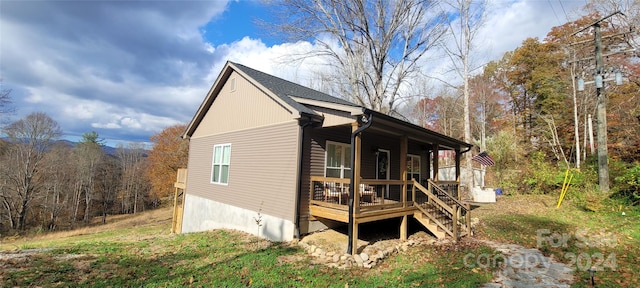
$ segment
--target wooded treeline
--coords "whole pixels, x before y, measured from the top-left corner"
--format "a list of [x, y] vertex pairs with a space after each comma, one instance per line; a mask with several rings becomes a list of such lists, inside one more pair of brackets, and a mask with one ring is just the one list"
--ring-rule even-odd
[[66, 141], [58, 141], [62, 132], [57, 122], [44, 113], [37, 112], [4, 127], [3, 131], [6, 137], [0, 143], [0, 233], [13, 230], [23, 230], [34, 228], [49, 230], [67, 229], [87, 224], [96, 216], [102, 216], [102, 221], [106, 222], [106, 216], [112, 214], [130, 214], [157, 207], [166, 196], [171, 192], [177, 169], [186, 163], [186, 146], [181, 144], [179, 136], [185, 125], [172, 126], [152, 137], [151, 141], [157, 144], [150, 151], [141, 143], [130, 143], [126, 145], [118, 145], [116, 151], [110, 154], [105, 151], [103, 142], [96, 132], [86, 132], [78, 143], [72, 144]]
[[[580, 11], [564, 11], [540, 17], [555, 17], [558, 23], [568, 22], [552, 29], [545, 39], [530, 38], [523, 41], [520, 47], [506, 53], [500, 59], [487, 63], [479, 53], [478, 46], [485, 46], [478, 37], [492, 2], [460, 0], [438, 1], [400, 0], [388, 5], [380, 1], [361, 1], [287, 0], [278, 1], [268, 31], [288, 36], [291, 41], [313, 41], [315, 48], [305, 53], [290, 55], [285, 61], [319, 60], [318, 78], [310, 80], [312, 87], [383, 113], [406, 120], [474, 144], [476, 148], [464, 155], [461, 179], [468, 188], [481, 184], [473, 183], [471, 155], [486, 151], [498, 160], [496, 166], [488, 170], [493, 179], [486, 184], [516, 193], [550, 193], [562, 185], [564, 172], [570, 168], [582, 169], [574, 184], [579, 181], [581, 191], [590, 191], [599, 183], [598, 174], [607, 176], [616, 191], [630, 191], [637, 203], [640, 198], [640, 175], [625, 175], [639, 160], [638, 119], [640, 112], [638, 105], [638, 25], [640, 21], [640, 1], [600, 0], [587, 1]], [[595, 62], [594, 23], [599, 23], [604, 69], [598, 73], [605, 78], [604, 90], [608, 114], [596, 113], [596, 92], [593, 82], [597, 66]], [[594, 130], [609, 132], [607, 144], [609, 152], [594, 159], [597, 139], [605, 135]], [[576, 88], [579, 77], [587, 82], [586, 90], [580, 91]], [[620, 71], [624, 82], [618, 86], [611, 80]], [[430, 71], [445, 65], [449, 70]], [[609, 191], [608, 185], [601, 185], [601, 192]], [[611, 164], [609, 168], [602, 167], [599, 162]], [[603, 122], [606, 117], [609, 125], [596, 125]], [[512, 33], [522, 33], [514, 26]]]
[[[565, 169], [582, 168], [575, 182], [583, 192], [593, 190], [597, 182], [596, 135], [596, 104], [594, 36], [593, 29], [587, 29], [575, 34], [617, 8], [614, 2], [592, 2], [584, 9], [591, 13], [576, 20], [553, 28], [544, 40], [528, 38], [517, 48], [504, 54], [502, 58], [484, 65], [482, 71], [470, 79], [472, 142], [482, 151], [487, 151], [496, 161], [496, 166], [487, 170], [496, 177], [488, 184], [496, 187], [507, 187], [513, 193], [548, 193], [561, 186]], [[640, 152], [640, 59], [637, 52], [639, 35], [637, 29], [640, 20], [637, 1], [629, 4], [623, 14], [617, 14], [601, 23], [605, 86], [602, 91], [606, 94], [608, 146], [611, 177], [614, 193], [621, 193], [637, 204], [640, 199], [640, 169], [632, 169], [639, 165]], [[412, 118], [421, 125], [457, 138], [463, 139], [461, 88], [456, 87], [435, 93], [418, 101], [412, 112]], [[585, 80], [584, 91], [579, 91], [578, 82], [581, 78]], [[616, 83], [615, 75], [618, 71], [622, 76], [622, 83]]]
[[[413, 0], [400, 0], [388, 5], [381, 1], [312, 1], [289, 0], [277, 2], [278, 20], [269, 27], [279, 35], [286, 35], [297, 41], [314, 40], [316, 48], [307, 53], [289, 55], [285, 61], [325, 58], [325, 69], [313, 87], [362, 105], [472, 143], [477, 147], [468, 154], [488, 151], [497, 164], [488, 170], [490, 177], [488, 185], [502, 188], [509, 193], [549, 193], [560, 189], [567, 168], [580, 168], [573, 185], [581, 193], [595, 190], [598, 180], [594, 154], [596, 134], [596, 91], [592, 80], [595, 72], [593, 31], [588, 28], [597, 20], [616, 11], [623, 11], [601, 23], [605, 83], [603, 90], [606, 96], [609, 158], [613, 190], [637, 204], [640, 200], [640, 61], [637, 51], [639, 38], [637, 28], [640, 23], [640, 1], [589, 0], [580, 19], [553, 28], [543, 40], [532, 38], [524, 40], [521, 46], [488, 63], [476, 63], [477, 35], [487, 8], [486, 1], [461, 0], [444, 2]], [[117, 213], [133, 213], [157, 206], [163, 197], [171, 192], [177, 169], [186, 166], [188, 145], [178, 138], [185, 125], [172, 126], [151, 137], [154, 147], [149, 152], [137, 143], [119, 147], [114, 154], [104, 153], [99, 135], [89, 131], [74, 147], [55, 141], [62, 135], [59, 125], [45, 113], [33, 113], [3, 128], [5, 139], [0, 141], [0, 232], [38, 227], [51, 230], [87, 223], [92, 217]], [[431, 51], [450, 61], [456, 76], [433, 84]], [[9, 90], [0, 90], [0, 114], [8, 112]], [[616, 72], [621, 72], [623, 81], [619, 86], [611, 79]], [[579, 78], [587, 80], [584, 92], [577, 90]], [[470, 157], [465, 157], [465, 166], [470, 168]]]

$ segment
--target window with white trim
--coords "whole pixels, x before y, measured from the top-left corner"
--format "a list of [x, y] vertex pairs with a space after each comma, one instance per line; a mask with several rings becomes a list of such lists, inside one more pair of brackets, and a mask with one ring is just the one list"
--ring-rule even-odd
[[342, 143], [327, 141], [326, 146], [325, 177], [342, 178], [349, 178], [351, 175], [351, 162], [350, 157], [351, 153], [351, 149], [350, 145]]
[[219, 145], [214, 145], [213, 152], [212, 170], [211, 177], [211, 183], [220, 184], [228, 184], [229, 174], [230, 160], [231, 148], [231, 144], [223, 144]]
[[420, 163], [421, 159], [419, 155], [413, 155], [409, 154], [408, 156], [407, 154], [407, 179], [409, 180], [414, 179], [419, 182], [420, 182], [420, 167], [421, 167]]

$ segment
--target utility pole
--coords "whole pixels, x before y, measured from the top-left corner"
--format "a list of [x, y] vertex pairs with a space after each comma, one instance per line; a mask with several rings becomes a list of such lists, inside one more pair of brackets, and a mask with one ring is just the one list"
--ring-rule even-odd
[[593, 24], [595, 37], [596, 82], [600, 81], [600, 85], [596, 84], [596, 96], [597, 102], [596, 106], [597, 120], [597, 137], [598, 179], [601, 192], [609, 192], [609, 178], [607, 136], [607, 129], [606, 96], [603, 92], [604, 88], [603, 77], [604, 72], [602, 54], [602, 40], [600, 26], [600, 22], [607, 18], [602, 18], [601, 20]]
[[[577, 101], [577, 97], [576, 76], [575, 78], [576, 70], [576, 63], [574, 62], [571, 67], [572, 87], [573, 112], [574, 114], [574, 128], [575, 142], [576, 168], [580, 170], [581, 156], [579, 129], [578, 106]], [[575, 52], [570, 54], [572, 54], [575, 61]]]
[[[607, 131], [607, 115], [606, 108], [607, 98], [604, 92], [605, 69], [603, 61], [601, 27], [600, 23], [605, 20], [617, 14], [623, 14], [618, 10], [573, 33], [572, 36], [577, 34], [591, 27], [594, 27], [595, 61], [595, 71], [596, 97], [597, 147], [598, 171], [598, 180], [600, 192], [609, 192], [609, 173], [608, 162]], [[584, 41], [571, 44], [573, 45], [585, 43]], [[626, 34], [625, 32], [618, 35]]]

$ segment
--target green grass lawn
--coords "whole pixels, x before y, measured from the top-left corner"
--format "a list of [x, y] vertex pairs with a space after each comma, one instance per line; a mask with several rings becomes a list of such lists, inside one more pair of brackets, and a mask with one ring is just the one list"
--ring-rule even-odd
[[581, 209], [569, 202], [563, 203], [560, 208], [556, 208], [556, 198], [545, 195], [531, 195], [529, 196], [505, 196], [499, 199], [497, 204], [476, 209], [473, 217], [481, 217], [481, 224], [477, 231], [477, 237], [494, 241], [519, 244], [527, 247], [540, 249], [544, 253], [570, 265], [575, 271], [575, 282], [573, 287], [591, 287], [590, 268], [596, 268], [594, 281], [597, 287], [640, 287], [640, 215], [640, 210], [636, 207], [606, 207], [597, 212]]
[[[41, 252], [32, 254], [28, 257], [0, 259], [0, 287], [30, 286], [55, 287], [246, 287], [476, 287], [491, 280], [495, 267], [465, 263], [465, 255], [496, 254], [493, 250], [474, 241], [462, 241], [457, 244], [434, 246], [412, 246], [408, 251], [389, 257], [373, 269], [357, 268], [342, 270], [312, 263], [310, 257], [296, 245], [269, 242], [243, 233], [223, 230], [178, 235], [170, 234], [169, 222], [164, 220], [157, 224], [128, 219], [132, 224], [110, 226], [106, 229], [87, 230], [81, 233], [52, 234], [0, 242], [0, 251], [10, 252], [46, 248]], [[588, 265], [600, 264], [600, 270], [595, 273], [597, 287], [640, 287], [640, 261], [640, 212], [636, 209], [627, 209], [624, 216], [618, 211], [587, 212], [567, 203], [557, 210], [552, 196], [504, 196], [498, 203], [484, 206], [473, 211], [472, 217], [480, 217], [475, 237], [500, 242], [520, 244], [527, 247], [536, 247], [577, 269], [575, 287], [590, 287], [589, 273], [584, 268]], [[135, 217], [150, 218], [144, 214]]]
[[27, 286], [64, 287], [182, 287], [186, 286], [203, 287], [434, 287], [475, 287], [490, 280], [493, 274], [490, 268], [467, 267], [463, 261], [465, 254], [482, 252], [491, 253], [492, 249], [470, 242], [454, 245], [434, 247], [428, 246], [415, 246], [403, 253], [386, 259], [383, 263], [372, 269], [356, 268], [341, 270], [311, 263], [309, 256], [296, 245], [269, 242], [240, 232], [220, 230], [208, 232], [177, 235], [170, 234], [168, 224], [136, 228], [125, 228], [63, 238], [22, 240], [0, 246], [4, 250], [43, 248], [52, 249], [24, 258], [0, 261], [0, 287]]

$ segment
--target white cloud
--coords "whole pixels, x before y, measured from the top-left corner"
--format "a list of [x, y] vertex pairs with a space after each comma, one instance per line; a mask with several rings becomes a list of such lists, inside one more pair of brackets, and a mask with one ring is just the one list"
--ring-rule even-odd
[[[148, 141], [149, 136], [170, 125], [190, 120], [226, 61], [229, 60], [309, 86], [317, 69], [327, 69], [321, 59], [313, 58], [300, 62], [283, 61], [291, 54], [301, 55], [313, 49], [315, 44], [307, 42], [285, 43], [269, 46], [252, 34], [233, 42], [215, 46], [202, 37], [203, 27], [222, 13], [228, 7], [226, 1], [94, 1], [88, 2], [68, 1], [3, 1], [0, 22], [0, 69], [5, 87], [14, 89], [19, 98], [14, 99], [20, 118], [34, 111], [44, 111], [61, 124], [64, 131], [70, 135], [80, 135], [95, 129], [103, 138], [127, 141]], [[504, 52], [515, 49], [527, 37], [544, 37], [551, 27], [560, 25], [547, 1], [522, 0], [507, 2], [493, 2], [487, 24], [478, 37], [480, 41], [479, 51], [485, 56], [486, 61], [500, 58]], [[441, 59], [430, 60], [427, 70], [434, 71], [443, 70], [446, 63]], [[583, 4], [582, 1], [564, 1], [564, 8], [568, 11]], [[232, 27], [218, 27], [222, 30]]]
[[94, 117], [94, 113], [97, 109], [97, 103], [91, 102], [86, 103], [68, 106], [62, 108], [65, 115], [72, 115], [76, 118], [82, 120], [92, 119]]
[[101, 136], [108, 139], [130, 139], [136, 141], [147, 141], [150, 135], [169, 125], [189, 120], [210, 84], [206, 78], [217, 56], [209, 50], [211, 46], [202, 38], [199, 28], [222, 13], [227, 6], [226, 1], [150, 1], [93, 1], [89, 2], [45, 1], [3, 1], [0, 20], [0, 68], [5, 87], [14, 89], [19, 97], [14, 99], [18, 114], [15, 118], [20, 118], [34, 111], [44, 111], [57, 121], [68, 135], [80, 135], [96, 128]]
[[140, 129], [142, 126], [140, 122], [136, 119], [129, 117], [125, 117], [120, 120], [120, 121], [124, 127], [126, 127], [134, 129]]
[[542, 41], [551, 30], [552, 27], [562, 25], [566, 22], [575, 20], [577, 18], [574, 11], [583, 6], [585, 2], [576, 0], [559, 3], [555, 1], [519, 0], [518, 1], [504, 2], [500, 1], [490, 2], [486, 24], [479, 34], [478, 49], [482, 51], [487, 60], [496, 60], [502, 57], [505, 52], [513, 50], [519, 46], [527, 38], [537, 38]]
[[97, 128], [108, 129], [118, 129], [122, 128], [119, 124], [115, 123], [91, 123], [91, 127]]

